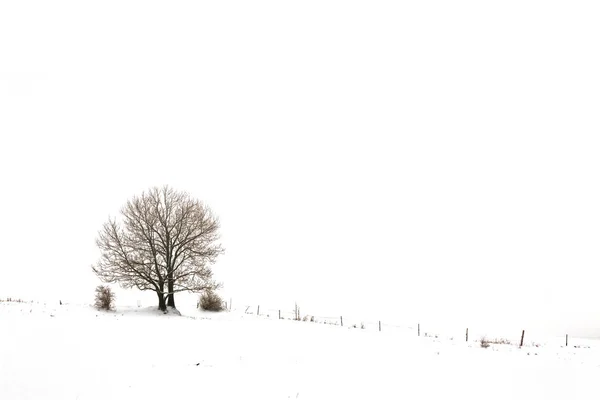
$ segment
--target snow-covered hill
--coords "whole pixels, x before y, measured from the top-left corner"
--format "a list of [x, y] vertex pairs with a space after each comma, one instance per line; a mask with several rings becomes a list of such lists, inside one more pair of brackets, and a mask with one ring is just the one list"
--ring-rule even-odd
[[272, 319], [237, 312], [214, 314], [195, 311], [182, 316], [164, 315], [151, 309], [137, 308], [120, 308], [115, 312], [99, 312], [87, 305], [69, 305], [1, 302], [0, 307], [0, 400], [41, 399], [59, 400], [174, 399], [429, 399], [600, 399], [600, 354], [593, 341], [576, 340], [567, 348], [551, 343], [540, 347], [495, 345], [483, 350], [475, 341], [469, 343], [416, 336], [412, 330], [364, 330], [325, 324]]

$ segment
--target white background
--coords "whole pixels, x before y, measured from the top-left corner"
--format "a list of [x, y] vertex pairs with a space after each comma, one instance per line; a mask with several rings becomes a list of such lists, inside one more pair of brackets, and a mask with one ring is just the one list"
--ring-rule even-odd
[[[295, 301], [314, 314], [354, 313], [369, 318], [466, 326], [539, 327], [556, 334], [600, 335], [600, 292], [597, 279], [600, 266], [600, 147], [599, 143], [600, 77], [600, 14], [596, 2], [574, 1], [392, 1], [292, 1], [171, 2], [123, 1], [7, 1], [0, 3], [0, 296], [90, 302], [97, 280], [89, 268], [100, 256], [94, 242], [102, 223], [132, 196], [154, 185], [169, 184], [206, 202], [221, 219], [224, 253], [213, 269], [225, 286], [222, 294], [238, 303], [292, 308]], [[139, 293], [123, 293], [122, 298], [139, 299]]]

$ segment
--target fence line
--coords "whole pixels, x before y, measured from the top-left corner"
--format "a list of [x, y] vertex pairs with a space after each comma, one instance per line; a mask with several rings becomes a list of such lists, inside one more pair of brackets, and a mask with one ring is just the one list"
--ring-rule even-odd
[[[462, 341], [469, 343], [483, 342], [486, 341], [492, 344], [507, 344], [518, 345], [519, 347], [528, 346], [533, 346], [538, 347], [541, 345], [531, 340], [525, 342], [525, 330], [521, 330], [511, 339], [506, 339], [506, 334], [490, 338], [485, 333], [478, 338], [474, 338], [473, 331], [467, 327], [463, 328], [462, 333], [452, 329], [453, 334], [450, 332], [441, 333], [427, 329], [427, 326], [420, 323], [411, 326], [406, 324], [388, 323], [382, 320], [373, 321], [361, 319], [353, 317], [316, 315], [310, 314], [299, 315], [299, 307], [295, 310], [290, 310], [275, 308], [266, 308], [259, 306], [248, 305], [243, 307], [245, 315], [246, 314], [268, 319], [279, 319], [292, 320], [344, 327], [348, 329], [355, 329], [376, 330], [380, 332], [388, 332], [391, 330], [401, 330], [412, 331], [416, 330], [415, 336], [426, 338], [441, 339], [445, 339], [460, 342], [462, 337]], [[567, 333], [562, 343], [567, 348], [569, 344], [569, 338]], [[233, 304], [231, 298], [229, 304]]]

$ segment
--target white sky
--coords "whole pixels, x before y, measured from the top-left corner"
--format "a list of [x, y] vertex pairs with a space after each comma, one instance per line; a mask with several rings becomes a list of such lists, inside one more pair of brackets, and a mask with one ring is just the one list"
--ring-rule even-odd
[[90, 301], [97, 281], [89, 267], [100, 256], [93, 242], [103, 222], [132, 196], [153, 185], [169, 184], [206, 202], [222, 220], [222, 243], [227, 250], [214, 269], [226, 286], [222, 294], [238, 303], [292, 308], [294, 301], [315, 315], [353, 313], [370, 317], [443, 324], [542, 327], [553, 332], [600, 336], [600, 292], [597, 279], [600, 266], [600, 42], [600, 10], [596, 1], [301, 1], [231, 1], [205, 2], [111, 1], [78, 1], [0, 2], [0, 222], [0, 296]]

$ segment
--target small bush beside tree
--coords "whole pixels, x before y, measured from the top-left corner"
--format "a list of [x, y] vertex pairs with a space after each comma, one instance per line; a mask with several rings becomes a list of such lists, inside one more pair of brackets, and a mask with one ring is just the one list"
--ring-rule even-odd
[[94, 306], [99, 310], [106, 310], [108, 311], [114, 309], [115, 294], [114, 293], [109, 286], [100, 285], [96, 287], [95, 302]]
[[480, 338], [480, 345], [482, 348], [486, 348], [490, 347], [490, 341], [484, 336]]
[[223, 301], [218, 294], [211, 290], [206, 290], [201, 294], [198, 304], [198, 308], [199, 308], [205, 311], [210, 311], [219, 312], [225, 310], [225, 306]]

